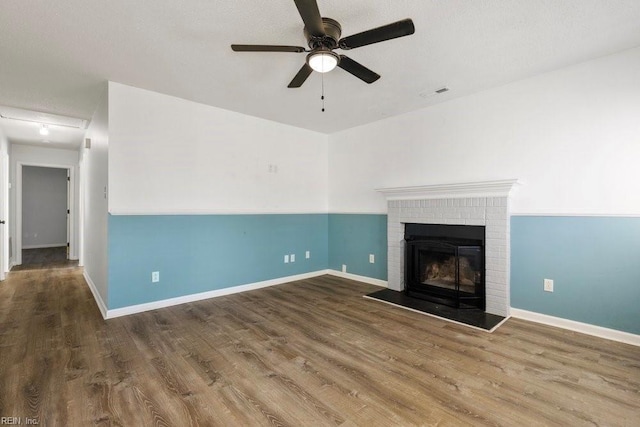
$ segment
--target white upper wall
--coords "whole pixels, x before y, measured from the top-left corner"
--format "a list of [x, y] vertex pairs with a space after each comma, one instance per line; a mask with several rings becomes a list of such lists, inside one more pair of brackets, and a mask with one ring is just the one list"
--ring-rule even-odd
[[[105, 84], [104, 92], [99, 104], [93, 116], [85, 136], [91, 140], [91, 148], [81, 148], [81, 158], [80, 163], [83, 199], [82, 209], [83, 245], [83, 253], [81, 259], [86, 274], [98, 292], [105, 306], [108, 302], [108, 211], [107, 188], [108, 184], [109, 144], [108, 123], [109, 125], [107, 89]], [[106, 308], [101, 306], [102, 311]]]
[[116, 83], [109, 83], [109, 211], [115, 214], [231, 213], [280, 213], [327, 212], [327, 136], [317, 133], [169, 96]]
[[640, 166], [640, 47], [458, 99], [332, 135], [329, 139], [329, 212], [386, 212], [386, 201], [374, 188], [409, 186], [516, 178], [524, 182], [515, 195], [512, 210], [515, 214], [591, 214], [640, 215]]

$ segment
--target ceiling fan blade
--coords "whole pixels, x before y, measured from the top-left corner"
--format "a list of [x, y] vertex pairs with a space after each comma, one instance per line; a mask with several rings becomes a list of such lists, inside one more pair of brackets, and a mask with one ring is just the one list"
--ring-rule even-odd
[[233, 51], [240, 52], [301, 52], [305, 52], [305, 48], [297, 46], [268, 45], [252, 45], [236, 44], [232, 44], [231, 47]]
[[306, 63], [305, 63], [293, 79], [288, 86], [288, 88], [298, 88], [302, 86], [302, 85], [313, 71], [311, 67]]
[[373, 83], [381, 77], [379, 75], [366, 67], [344, 55], [340, 55], [340, 61], [337, 66], [341, 68], [369, 84]]
[[346, 37], [339, 41], [339, 47], [346, 50], [368, 45], [388, 40], [413, 34], [415, 32], [415, 28], [412, 19], [406, 19]]
[[325, 35], [325, 30], [316, 0], [294, 0], [302, 19], [309, 34], [316, 37], [320, 37]]

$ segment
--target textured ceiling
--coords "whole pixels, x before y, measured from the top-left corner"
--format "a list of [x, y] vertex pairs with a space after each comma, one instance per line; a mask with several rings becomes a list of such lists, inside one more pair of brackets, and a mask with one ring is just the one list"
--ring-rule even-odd
[[[640, 45], [640, 0], [411, 0], [318, 0], [321, 15], [339, 20], [345, 36], [409, 17], [414, 20], [416, 31], [414, 35], [348, 51], [349, 56], [383, 76], [370, 86], [340, 69], [324, 75], [326, 112], [321, 113], [321, 74], [313, 73], [300, 90], [286, 87], [306, 59], [303, 53], [235, 53], [228, 47], [231, 43], [305, 45], [301, 21], [293, 0], [245, 0], [223, 1], [197, 0], [72, 0], [56, 1], [34, 0], [1, 0], [0, 5], [0, 104], [89, 119], [97, 104], [103, 82], [110, 80], [324, 133], [335, 132], [576, 63]], [[447, 85], [451, 90], [446, 94], [425, 98], [418, 95]], [[0, 123], [11, 138], [10, 124]]]

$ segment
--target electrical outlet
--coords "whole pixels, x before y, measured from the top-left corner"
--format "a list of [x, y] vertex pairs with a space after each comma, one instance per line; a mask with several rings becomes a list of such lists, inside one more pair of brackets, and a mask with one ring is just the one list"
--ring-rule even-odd
[[554, 292], [554, 281], [551, 279], [544, 279], [543, 283], [544, 289], [544, 291], [549, 292]]
[[289, 263], [289, 255], [284, 255], [284, 263]]
[[305, 257], [306, 259], [310, 259], [310, 251], [306, 251], [305, 253]]
[[290, 261], [291, 263], [295, 262], [295, 254], [291, 254], [290, 257]]
[[159, 271], [153, 271], [151, 275], [151, 279], [152, 283], [156, 283], [160, 281], [160, 278]]
[[343, 264], [342, 267], [342, 272], [345, 273], [347, 272], [347, 266]]
[[375, 258], [374, 254], [369, 254], [369, 263], [373, 263], [371, 264], [375, 263]]

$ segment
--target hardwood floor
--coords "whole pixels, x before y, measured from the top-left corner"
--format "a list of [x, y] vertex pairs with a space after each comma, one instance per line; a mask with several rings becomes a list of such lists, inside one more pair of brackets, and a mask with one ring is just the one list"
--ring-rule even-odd
[[12, 272], [0, 286], [0, 417], [36, 417], [42, 425], [188, 426], [311, 425], [368, 426], [460, 425], [532, 426], [537, 425], [587, 425], [638, 426], [640, 422], [640, 348], [518, 320], [509, 320], [492, 335], [363, 298], [376, 287], [329, 276], [103, 321], [79, 269]]
[[22, 264], [13, 267], [11, 271], [35, 270], [53, 268], [70, 268], [78, 266], [78, 260], [67, 260], [67, 247], [55, 247], [51, 248], [22, 249]]

